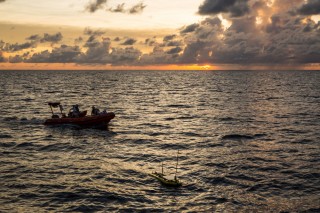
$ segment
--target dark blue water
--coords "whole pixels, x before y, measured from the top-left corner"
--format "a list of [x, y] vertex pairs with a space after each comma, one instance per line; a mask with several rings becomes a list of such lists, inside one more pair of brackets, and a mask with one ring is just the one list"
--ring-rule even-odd
[[[217, 211], [234, 212], [238, 211], [265, 212], [320, 212], [320, 72], [312, 71], [104, 71], [0, 71], [0, 212], [37, 212], [41, 211], [66, 212], [122, 212], [139, 211], [162, 212], [210, 212]], [[41, 124], [50, 114], [50, 110], [45, 103], [49, 101], [61, 101], [67, 108], [78, 102], [83, 110], [95, 105], [115, 112], [116, 117], [110, 124], [108, 130], [82, 129], [70, 126], [50, 127]], [[174, 175], [177, 150], [179, 150], [179, 162], [178, 175], [184, 186], [177, 189], [164, 187], [146, 174], [156, 170], [160, 171], [162, 161], [166, 173]]]

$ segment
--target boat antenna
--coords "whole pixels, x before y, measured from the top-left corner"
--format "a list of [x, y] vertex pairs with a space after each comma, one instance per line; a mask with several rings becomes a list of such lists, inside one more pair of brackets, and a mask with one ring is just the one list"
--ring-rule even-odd
[[162, 164], [162, 176], [164, 174], [163, 171], [163, 161]]
[[175, 180], [176, 178], [178, 165], [178, 159], [179, 149], [177, 152], [177, 158], [176, 167]]

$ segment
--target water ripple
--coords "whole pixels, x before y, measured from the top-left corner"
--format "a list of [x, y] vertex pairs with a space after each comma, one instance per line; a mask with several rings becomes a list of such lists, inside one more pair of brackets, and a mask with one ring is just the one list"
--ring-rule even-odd
[[[320, 72], [276, 71], [269, 72], [229, 71], [202, 72], [192, 71], [178, 72], [160, 71], [0, 71], [0, 95], [1, 99], [0, 118], [0, 212], [208, 212], [319, 212], [320, 187], [319, 116]], [[61, 101], [67, 112], [73, 104], [79, 103], [82, 110], [90, 110], [92, 105], [115, 112], [116, 117], [106, 130], [84, 129], [74, 126], [44, 127], [43, 122], [51, 113], [47, 101]], [[174, 176], [176, 172], [176, 157], [179, 152], [177, 174], [184, 186], [178, 189], [165, 187], [147, 174], [153, 171], [161, 172], [162, 164], [166, 174]]]

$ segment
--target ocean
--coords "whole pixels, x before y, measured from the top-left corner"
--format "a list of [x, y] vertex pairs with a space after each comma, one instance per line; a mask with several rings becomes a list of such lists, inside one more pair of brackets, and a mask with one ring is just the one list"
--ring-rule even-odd
[[[0, 71], [0, 212], [210, 212], [320, 212], [320, 72], [316, 71]], [[74, 126], [64, 126], [52, 127], [43, 125], [44, 120], [51, 116], [48, 101], [60, 101], [67, 112], [72, 104], [79, 104], [81, 110], [90, 110], [92, 105], [116, 113], [107, 130], [95, 129], [84, 129]], [[162, 163], [166, 174], [174, 175], [177, 155], [179, 160], [177, 175], [184, 185], [179, 188], [165, 187], [147, 174], [156, 171], [160, 172]]]

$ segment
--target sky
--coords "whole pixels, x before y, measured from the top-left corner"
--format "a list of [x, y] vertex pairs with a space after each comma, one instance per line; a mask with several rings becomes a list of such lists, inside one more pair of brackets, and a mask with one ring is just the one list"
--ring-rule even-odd
[[65, 70], [125, 70], [129, 69], [184, 70], [259, 69], [271, 69], [320, 70], [320, 0], [164, 0], [159, 1], [151, 0], [59, 0], [55, 1], [47, 0], [0, 0], [0, 70], [60, 69]]

